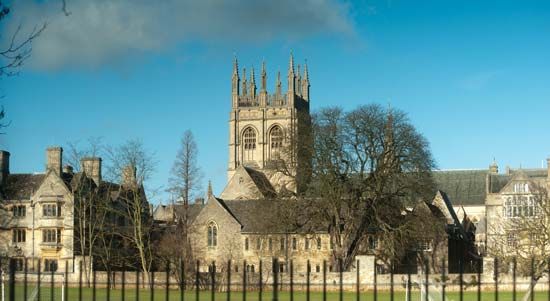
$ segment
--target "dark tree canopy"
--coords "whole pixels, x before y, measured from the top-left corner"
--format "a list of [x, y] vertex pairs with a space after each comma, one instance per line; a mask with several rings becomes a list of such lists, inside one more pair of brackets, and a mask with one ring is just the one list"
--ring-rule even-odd
[[[400, 231], [406, 231], [402, 216], [406, 206], [411, 206], [419, 200], [432, 198], [433, 184], [431, 172], [435, 165], [427, 141], [414, 127], [403, 112], [395, 109], [385, 109], [378, 105], [365, 105], [348, 112], [336, 107], [322, 109], [313, 116], [312, 178], [307, 195], [309, 209], [319, 218], [330, 224], [329, 231], [334, 244], [334, 256], [344, 258], [344, 264], [347, 268], [364, 243], [368, 233], [374, 232], [392, 239], [399, 236]], [[397, 247], [392, 252], [398, 252]]]

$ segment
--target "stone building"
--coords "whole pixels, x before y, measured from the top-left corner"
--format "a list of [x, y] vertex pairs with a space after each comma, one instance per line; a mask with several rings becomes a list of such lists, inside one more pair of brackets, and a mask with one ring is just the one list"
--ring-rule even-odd
[[[65, 263], [69, 263], [69, 269], [72, 270], [78, 257], [82, 255], [77, 238], [78, 229], [77, 225], [79, 216], [75, 208], [88, 189], [96, 191], [98, 197], [105, 197], [114, 206], [118, 206], [120, 202], [119, 197], [135, 184], [135, 169], [129, 169], [120, 185], [102, 179], [102, 160], [98, 157], [81, 158], [79, 172], [74, 172], [73, 167], [62, 164], [63, 152], [62, 147], [51, 147], [46, 150], [46, 166], [44, 172], [37, 173], [15, 174], [10, 173], [9, 164], [10, 152], [0, 150], [0, 256], [15, 258], [19, 269], [26, 258], [29, 270], [37, 270], [39, 265], [43, 271], [65, 269]], [[145, 199], [144, 206], [148, 209], [149, 207]]]
[[494, 256], [501, 256], [515, 252], [520, 238], [517, 232], [517, 221], [523, 219], [527, 220], [540, 218], [543, 204], [538, 203], [541, 199], [541, 194], [545, 194], [549, 187], [550, 181], [550, 159], [547, 159], [547, 168], [523, 169], [525, 168], [514, 169], [507, 167], [504, 172], [500, 172], [497, 163], [493, 162], [488, 169], [473, 170], [454, 170], [433, 172], [438, 188], [447, 192], [455, 207], [460, 219], [469, 221], [475, 229], [475, 240], [481, 253]]
[[[291, 55], [287, 75], [287, 92], [282, 92], [280, 74], [276, 76], [275, 93], [269, 94], [266, 87], [267, 75], [262, 63], [260, 93], [256, 93], [256, 84], [253, 69], [248, 80], [244, 69], [241, 77], [235, 59], [232, 78], [232, 103], [229, 122], [229, 143], [228, 182], [218, 198], [209, 192], [205, 204], [195, 204], [200, 210], [193, 209], [190, 234], [193, 251], [205, 266], [212, 262], [225, 263], [229, 260], [236, 262], [246, 261], [249, 271], [258, 271], [260, 261], [268, 261], [275, 257], [282, 263], [281, 270], [289, 269], [287, 264], [292, 260], [296, 271], [304, 272], [308, 259], [313, 272], [321, 272], [323, 261], [332, 262], [332, 245], [327, 225], [307, 218], [304, 214], [289, 211], [285, 203], [291, 201], [292, 197], [280, 197], [285, 191], [296, 192], [300, 187], [299, 179], [307, 178], [307, 174], [300, 174], [301, 167], [308, 164], [307, 153], [287, 151], [301, 149], [292, 143], [301, 144], [310, 138], [308, 133], [310, 97], [310, 85], [307, 66], [297, 72]], [[448, 198], [442, 197], [422, 203], [403, 214], [414, 216], [417, 210], [428, 210], [438, 217], [447, 218], [449, 224], [461, 228], [462, 224], [458, 219]], [[154, 215], [159, 224], [171, 221], [183, 205], [174, 204], [156, 207]], [[374, 234], [368, 238], [368, 246], [362, 255], [374, 253], [378, 247], [377, 239]], [[295, 227], [307, 219], [308, 227]], [[279, 169], [281, 160], [287, 170], [283, 172]], [[429, 246], [422, 251], [435, 252]]]

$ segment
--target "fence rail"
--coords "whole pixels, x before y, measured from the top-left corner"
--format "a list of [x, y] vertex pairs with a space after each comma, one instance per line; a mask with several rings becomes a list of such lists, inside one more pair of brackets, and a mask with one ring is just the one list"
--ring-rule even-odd
[[[516, 260], [511, 261], [511, 266], [499, 266], [499, 259], [494, 259], [490, 273], [482, 273], [479, 268], [476, 273], [464, 274], [462, 265], [458, 274], [448, 274], [444, 260], [438, 268], [439, 272], [434, 274], [435, 268], [425, 261], [414, 275], [409, 267], [406, 274], [395, 274], [393, 265], [389, 267], [388, 273], [380, 273], [374, 264], [369, 272], [358, 260], [351, 271], [344, 271], [341, 259], [337, 263], [337, 272], [329, 271], [326, 261], [314, 270], [308, 260], [304, 271], [298, 272], [293, 261], [283, 263], [276, 258], [269, 261], [258, 261], [258, 270], [252, 270], [245, 260], [242, 264], [229, 261], [218, 265], [214, 262], [207, 264], [199, 262], [187, 265], [182, 261], [175, 265], [168, 263], [163, 269], [147, 272], [122, 270], [108, 273], [94, 270], [87, 276], [79, 266], [78, 272], [70, 271], [67, 263], [63, 271], [41, 272], [40, 264], [35, 272], [29, 272], [26, 260], [20, 272], [14, 260], [9, 260], [6, 268], [2, 271], [1, 288], [1, 301], [95, 301], [100, 300], [157, 301], [264, 301], [332, 300], [345, 301], [393, 301], [397, 300], [416, 301], [457, 300], [461, 301], [550, 300], [550, 277], [542, 278], [535, 274], [534, 264], [532, 260], [530, 274], [526, 277], [518, 277]], [[287, 269], [281, 268], [284, 263]]]

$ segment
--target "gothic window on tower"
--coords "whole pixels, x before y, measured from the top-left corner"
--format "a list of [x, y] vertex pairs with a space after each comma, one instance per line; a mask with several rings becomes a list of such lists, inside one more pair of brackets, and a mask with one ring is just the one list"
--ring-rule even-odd
[[256, 149], [256, 134], [255, 130], [251, 127], [249, 127], [244, 130], [243, 135], [243, 160], [244, 162], [249, 161], [253, 161], [254, 159], [254, 153]]
[[283, 145], [283, 132], [280, 126], [275, 126], [271, 129], [270, 134], [270, 158], [273, 160], [279, 159], [280, 155], [280, 152]]

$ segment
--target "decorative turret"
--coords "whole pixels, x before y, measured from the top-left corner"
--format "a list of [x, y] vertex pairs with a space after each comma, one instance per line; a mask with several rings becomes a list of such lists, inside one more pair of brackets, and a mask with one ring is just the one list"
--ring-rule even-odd
[[234, 60], [233, 70], [232, 79], [232, 105], [234, 108], [238, 107], [239, 89], [240, 80], [238, 70], [238, 64], [237, 57], [235, 57]]
[[247, 86], [246, 70], [247, 69], [243, 68], [243, 74], [242, 89], [241, 89], [243, 97], [244, 96], [248, 95], [247, 94], [248, 87]]
[[498, 166], [495, 159], [493, 157], [493, 161], [489, 167], [489, 173], [494, 174], [498, 174]]
[[300, 68], [301, 70], [299, 63], [297, 67], [296, 84], [296, 95], [301, 96], [301, 88], [302, 84], [301, 73]]
[[307, 60], [304, 66], [304, 72], [302, 80], [301, 89], [302, 90], [301, 95], [304, 100], [309, 101], [309, 87], [310, 87], [308, 71], [307, 64]]
[[249, 91], [249, 95], [250, 95], [252, 100], [255, 99], [256, 95], [256, 88], [255, 79], [254, 68], [252, 67], [250, 79]]
[[291, 52], [290, 56], [288, 74], [288, 83], [287, 100], [287, 104], [290, 106], [294, 106], [295, 94], [295, 87], [296, 77], [294, 73], [294, 65], [293, 56]]
[[261, 79], [261, 86], [259, 98], [259, 102], [261, 107], [265, 107], [267, 104], [267, 97], [268, 99], [267, 90], [267, 77], [265, 65], [265, 61], [262, 62]]
[[280, 72], [279, 70], [277, 74], [276, 85], [276, 95], [281, 95], [282, 93], [282, 86], [280, 76]]

